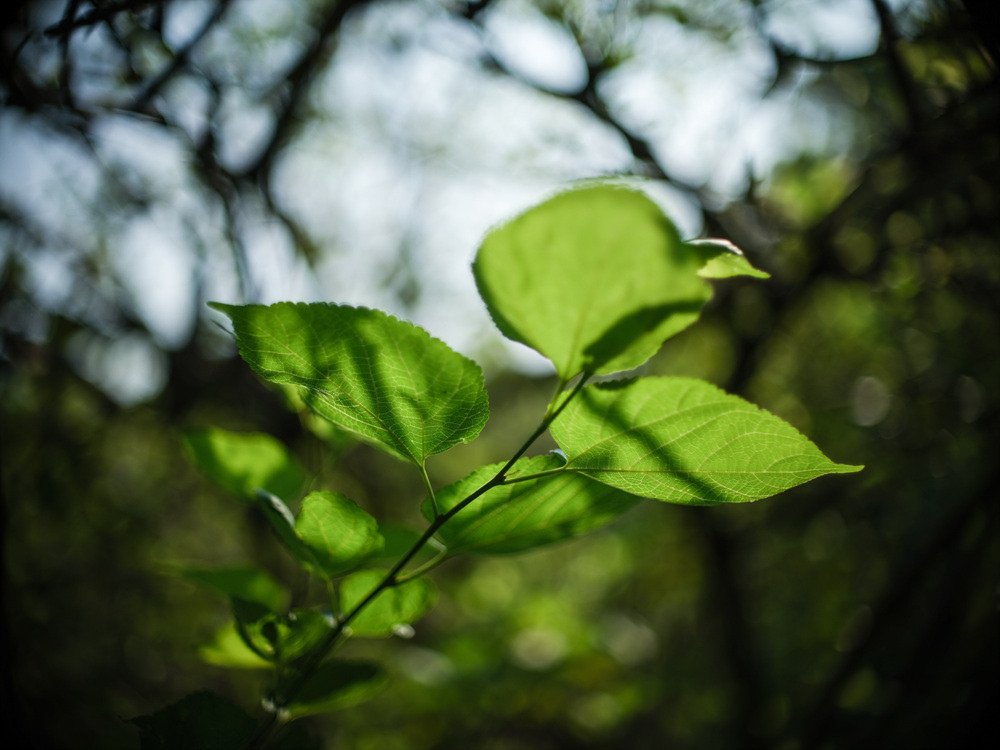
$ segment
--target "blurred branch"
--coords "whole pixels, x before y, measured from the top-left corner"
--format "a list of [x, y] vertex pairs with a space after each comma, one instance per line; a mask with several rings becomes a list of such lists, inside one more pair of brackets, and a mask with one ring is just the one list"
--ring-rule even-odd
[[861, 634], [813, 700], [810, 708], [804, 712], [805, 719], [797, 736], [801, 750], [810, 750], [821, 747], [836, 712], [838, 697], [850, 680], [863, 666], [867, 657], [881, 641], [896, 634], [908, 602], [916, 595], [938, 561], [954, 550], [963, 533], [975, 517], [975, 510], [992, 507], [1000, 489], [1000, 476], [995, 472], [983, 484], [979, 491], [940, 521], [921, 547], [907, 558], [905, 563], [888, 583], [876, 602], [871, 606], [871, 626]]
[[301, 105], [317, 72], [325, 63], [334, 50], [336, 36], [349, 11], [367, 4], [371, 0], [335, 0], [330, 6], [319, 25], [315, 39], [298, 61], [287, 77], [288, 92], [280, 106], [272, 136], [256, 160], [238, 176], [254, 178], [265, 193], [269, 192], [269, 171], [275, 157], [291, 136], [294, 130]]
[[[484, 43], [481, 61], [484, 68], [497, 71], [518, 82], [553, 98], [580, 104], [599, 120], [613, 129], [624, 139], [633, 157], [640, 167], [636, 174], [665, 182], [695, 197], [703, 215], [703, 220], [709, 233], [722, 233], [723, 215], [708, 208], [709, 199], [702, 186], [692, 185], [670, 174], [654, 153], [652, 145], [647, 139], [634, 133], [612, 113], [598, 91], [600, 78], [612, 68], [605, 60], [587, 62], [588, 72], [587, 81], [583, 89], [574, 93], [563, 93], [540, 86], [512, 70], [488, 50]], [[482, 21], [478, 16], [479, 7], [476, 13], [453, 13], [473, 25], [482, 39], [483, 35]], [[570, 25], [570, 30], [583, 58], [587, 60], [586, 50], [576, 30]], [[485, 7], [485, 2], [477, 5]]]
[[221, 20], [231, 5], [232, 0], [220, 0], [212, 12], [195, 34], [188, 40], [184, 46], [177, 50], [169, 63], [159, 75], [149, 83], [131, 106], [135, 111], [144, 111], [153, 97], [187, 64], [194, 49]]
[[79, 2], [72, 2], [68, 4], [62, 20], [58, 23], [45, 29], [45, 36], [67, 38], [74, 30], [93, 26], [109, 20], [115, 16], [125, 12], [137, 10], [156, 5], [163, 6], [173, 0], [120, 0], [122, 1], [96, 5], [93, 9], [76, 18], [76, 12]]
[[706, 508], [693, 508], [689, 515], [701, 536], [710, 579], [708, 595], [712, 600], [710, 611], [714, 613], [722, 633], [723, 648], [735, 683], [732, 699], [733, 705], [733, 723], [742, 750], [755, 750], [761, 746], [754, 727], [762, 713], [762, 705], [767, 696], [760, 680], [756, 654], [757, 649], [748, 627], [747, 604], [737, 579], [739, 564], [737, 557], [737, 541], [718, 522], [715, 516]]
[[883, 0], [871, 0], [873, 6], [879, 21], [884, 52], [907, 116], [907, 131], [915, 138], [919, 139], [924, 118], [912, 78], [898, 51], [899, 36], [894, 24], [891, 12]]

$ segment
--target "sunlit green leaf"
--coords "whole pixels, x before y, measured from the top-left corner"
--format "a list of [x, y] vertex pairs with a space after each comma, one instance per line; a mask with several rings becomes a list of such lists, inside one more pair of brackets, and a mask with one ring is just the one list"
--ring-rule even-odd
[[299, 536], [295, 528], [296, 520], [293, 513], [280, 498], [265, 492], [259, 492], [257, 496], [257, 504], [267, 518], [280, 542], [284, 545], [287, 550], [311, 572], [323, 576], [323, 567], [311, 548]]
[[364, 440], [420, 466], [425, 458], [476, 437], [488, 418], [488, 402], [480, 367], [417, 327], [376, 310], [328, 304], [291, 304], [237, 306], [211, 303], [232, 319], [241, 355], [264, 379], [298, 386], [304, 402], [317, 413]]
[[250, 432], [240, 433], [213, 428], [186, 432], [184, 441], [197, 467], [214, 481], [232, 494], [248, 499], [253, 499], [256, 489], [263, 489], [282, 497], [295, 497], [301, 489], [304, 481], [304, 473], [302, 467], [281, 442], [267, 434]]
[[237, 669], [269, 669], [273, 667], [273, 663], [254, 652], [246, 643], [238, 631], [235, 622], [229, 622], [215, 633], [211, 640], [198, 649], [199, 656], [207, 663], [221, 667]]
[[727, 240], [715, 239], [692, 240], [686, 244], [693, 248], [701, 256], [703, 264], [698, 274], [705, 278], [720, 279], [738, 276], [747, 276], [764, 279], [770, 278], [770, 274], [753, 267], [739, 248]]
[[139, 729], [141, 750], [236, 750], [243, 747], [252, 735], [256, 727], [256, 722], [252, 717], [217, 694], [205, 691], [191, 694], [152, 715], [137, 717], [129, 721]]
[[[609, 523], [642, 500], [573, 471], [505, 485], [490, 489], [442, 525], [439, 535], [451, 553], [497, 554], [518, 552], [575, 537]], [[437, 496], [438, 506], [443, 513], [448, 511], [493, 477], [503, 464], [479, 468], [462, 480], [441, 490]], [[519, 460], [508, 475], [508, 479], [561, 469], [565, 460], [554, 455]], [[432, 508], [425, 502], [423, 510], [428, 519], [434, 518]]]
[[321, 573], [331, 577], [353, 569], [378, 552], [384, 544], [375, 519], [347, 498], [329, 491], [312, 492], [305, 498], [295, 525], [296, 534], [309, 548], [315, 561], [319, 564]]
[[646, 378], [622, 383], [602, 384], [585, 388], [550, 428], [553, 436], [568, 457], [567, 468], [637, 495], [675, 503], [702, 505], [751, 501], [768, 497], [825, 474], [854, 472], [863, 467], [836, 464], [828, 459], [817, 447], [789, 424], [754, 405], [702, 381], [686, 378]]
[[[347, 624], [355, 635], [378, 637], [390, 636], [396, 628], [413, 623], [431, 608], [436, 597], [434, 587], [425, 579], [417, 579], [389, 588], [382, 592]], [[352, 574], [341, 582], [341, 608], [345, 613], [350, 611], [373, 591], [385, 576], [385, 571], [369, 570]]]
[[701, 254], [680, 241], [676, 229], [655, 203], [642, 193], [609, 185], [592, 185], [556, 196], [489, 233], [480, 248], [473, 266], [478, 288], [497, 326], [508, 337], [534, 348], [554, 362], [557, 373], [565, 380], [582, 371], [609, 373], [634, 368], [650, 358], [665, 340], [694, 322], [711, 294], [710, 286], [697, 274], [703, 263]]
[[295, 719], [351, 706], [372, 698], [387, 685], [388, 679], [381, 667], [373, 662], [359, 661], [332, 660], [323, 664], [312, 673], [282, 710], [286, 718]]

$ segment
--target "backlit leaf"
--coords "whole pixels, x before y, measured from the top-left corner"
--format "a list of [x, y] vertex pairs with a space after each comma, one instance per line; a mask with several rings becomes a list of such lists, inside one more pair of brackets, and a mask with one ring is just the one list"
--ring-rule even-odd
[[347, 498], [333, 492], [323, 491], [312, 493], [305, 498], [295, 524], [295, 530], [298, 536], [309, 548], [321, 574], [331, 577], [353, 569], [378, 552], [384, 544], [375, 519]]
[[279, 540], [285, 547], [306, 569], [325, 578], [322, 565], [315, 555], [312, 549], [299, 536], [295, 528], [296, 520], [292, 512], [281, 498], [265, 492], [259, 492], [257, 496], [257, 505], [265, 515]]
[[856, 472], [863, 467], [836, 464], [828, 459], [817, 447], [789, 424], [754, 405], [702, 381], [686, 378], [646, 378], [622, 383], [601, 384], [584, 388], [551, 427], [552, 436], [568, 456], [567, 468], [631, 493], [674, 503], [701, 505], [752, 501], [768, 497], [826, 474]]
[[420, 328], [376, 310], [317, 303], [238, 306], [210, 303], [231, 318], [242, 358], [265, 380], [296, 385], [305, 403], [315, 412], [366, 441], [420, 466], [426, 457], [477, 437], [487, 419], [488, 405], [481, 368]]
[[[355, 635], [378, 637], [389, 637], [397, 627], [412, 624], [431, 608], [436, 597], [434, 587], [425, 579], [416, 579], [384, 590], [353, 619], [347, 625]], [[378, 570], [368, 570], [352, 574], [341, 581], [341, 608], [345, 613], [350, 611], [374, 590], [384, 577], [386, 572]]]
[[214, 634], [212, 639], [198, 649], [199, 656], [207, 663], [221, 667], [237, 669], [269, 669], [273, 667], [273, 663], [254, 652], [246, 643], [238, 631], [235, 622], [229, 622]]
[[599, 183], [558, 195], [489, 233], [479, 249], [473, 268], [478, 288], [497, 326], [507, 337], [530, 346], [552, 360], [559, 375], [566, 380], [582, 371], [609, 373], [634, 368], [649, 359], [666, 339], [693, 323], [712, 294], [709, 285], [697, 274], [704, 261], [701, 254], [681, 241], [674, 226], [655, 203], [639, 191]]
[[281, 442], [267, 434], [248, 432], [242, 433], [213, 428], [186, 432], [184, 441], [197, 467], [210, 478], [232, 494], [252, 500], [256, 489], [262, 489], [282, 497], [293, 498], [300, 492], [304, 481], [304, 473], [302, 467]]
[[[489, 490], [460, 511], [442, 526], [439, 535], [451, 553], [501, 554], [518, 552], [579, 536], [609, 523], [641, 501], [636, 497], [574, 472], [565, 472], [551, 476], [503, 485]], [[441, 490], [437, 496], [438, 506], [442, 512], [448, 511], [493, 477], [503, 464], [479, 468], [462, 480]], [[558, 456], [550, 455], [519, 460], [508, 474], [509, 479], [560, 469], [566, 462]], [[433, 510], [426, 502], [422, 510], [429, 520], [433, 518]]]

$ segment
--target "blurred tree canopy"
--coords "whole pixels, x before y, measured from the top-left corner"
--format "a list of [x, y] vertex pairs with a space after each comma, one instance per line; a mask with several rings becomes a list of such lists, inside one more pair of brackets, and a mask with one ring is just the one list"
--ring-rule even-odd
[[948, 0], [632, 0], [287, 0], [18, 0], [0, 10], [0, 384], [4, 557], [4, 730], [40, 747], [137, 747], [137, 734], [122, 721], [208, 687], [251, 705], [257, 685], [200, 662], [196, 649], [227, 614], [207, 594], [159, 573], [161, 560], [262, 561], [279, 574], [289, 570], [260, 521], [235, 507], [187, 466], [179, 431], [207, 425], [269, 431], [294, 448], [321, 486], [344, 491], [381, 518], [415, 524], [422, 485], [367, 449], [309, 429], [308, 418], [256, 381], [203, 303], [319, 299], [381, 307], [415, 321], [486, 365], [493, 415], [483, 440], [443, 456], [430, 469], [440, 482], [509, 453], [541, 410], [554, 381], [522, 352], [500, 343], [476, 297], [468, 262], [487, 227], [571, 180], [597, 176], [641, 177], [687, 234], [730, 238], [774, 279], [723, 284], [703, 321], [666, 345], [650, 371], [702, 376], [792, 421], [837, 461], [868, 465], [861, 475], [820, 481], [751, 507], [693, 509], [646, 503], [605, 533], [519, 558], [470, 559], [434, 573], [444, 596], [412, 640], [350, 645], [358, 653], [389, 650], [394, 686], [375, 702], [308, 725], [316, 747], [361, 748], [956, 748], [998, 741], [998, 487], [1000, 319], [997, 38], [985, 3]]

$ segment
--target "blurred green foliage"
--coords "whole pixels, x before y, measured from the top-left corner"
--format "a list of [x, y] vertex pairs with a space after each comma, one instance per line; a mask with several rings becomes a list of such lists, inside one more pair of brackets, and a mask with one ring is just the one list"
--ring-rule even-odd
[[[352, 642], [345, 656], [377, 656], [392, 669], [392, 687], [369, 705], [304, 721], [323, 747], [356, 750], [630, 748], [924, 748], [989, 746], [998, 736], [997, 531], [1000, 355], [1000, 188], [996, 48], [971, 2], [903, 3], [893, 16], [880, 1], [882, 43], [871, 53], [847, 60], [774, 46], [777, 82], [807, 71], [800, 93], [838, 116], [849, 146], [803, 150], [726, 202], [695, 188], [709, 233], [728, 236], [774, 279], [729, 282], [696, 326], [673, 339], [649, 366], [650, 373], [702, 376], [769, 409], [809, 434], [836, 461], [867, 464], [863, 474], [797, 489], [767, 503], [727, 508], [683, 508], [644, 502], [611, 528], [579, 541], [520, 557], [455, 561], [432, 574], [443, 595], [409, 641]], [[21, 746], [137, 748], [139, 734], [123, 720], [152, 713], [191, 691], [211, 688], [246, 706], [257, 699], [259, 685], [200, 661], [196, 652], [228, 618], [225, 606], [192, 583], [159, 574], [159, 560], [256, 561], [293, 586], [306, 586], [260, 520], [206, 484], [186, 458], [181, 431], [210, 425], [271, 433], [293, 448], [317, 486], [348, 494], [378, 518], [418, 524], [422, 483], [373, 450], [310, 431], [309, 424], [236, 362], [206, 321], [180, 346], [161, 353], [171, 376], [153, 399], [127, 407], [84, 378], [72, 352], [81, 332], [111, 340], [135, 331], [152, 338], [96, 252], [78, 271], [104, 280], [70, 306], [46, 308], [26, 258], [48, 246], [35, 236], [48, 220], [19, 212], [7, 199], [1, 205], [3, 350], [0, 411], [4, 518], [4, 727], [27, 734]], [[9, 41], [32, 29], [34, 3], [14, 3], [5, 16], [4, 110], [10, 116], [39, 117], [39, 132], [89, 127], [67, 88], [81, 79], [60, 75], [59, 35], [37, 38], [50, 46], [49, 67], [22, 68]], [[515, 449], [522, 437], [510, 427], [538, 420], [555, 382], [494, 369], [488, 380], [492, 415], [482, 440], [429, 460], [433, 480], [440, 485]], [[571, 31], [584, 50], [592, 82], [572, 98], [594, 121], [620, 125], [597, 82], [636, 55], [586, 3], [544, 3], [546, 15]], [[653, 2], [629, 6], [636, 24], [669, 15], [685, 33], [729, 42], [747, 28], [742, 6], [755, 8], [754, 31], [769, 45], [764, 18], [774, 2], [713, 4]], [[265, 206], [269, 157], [243, 176], [220, 169], [209, 138], [186, 156], [204, 178], [203, 195], [249, 195]], [[152, 199], [140, 174], [109, 163], [106, 177], [121, 190], [93, 226], [98, 248], [119, 206]], [[156, 15], [123, 4], [119, 24], [126, 53], [156, 41]], [[630, 132], [636, 172], [670, 177], [647, 142]], [[313, 2], [318, 40], [337, 33], [340, 21]], [[308, 233], [289, 221], [299, 253], [315, 252]], [[485, 2], [455, 9], [474, 26]]]

